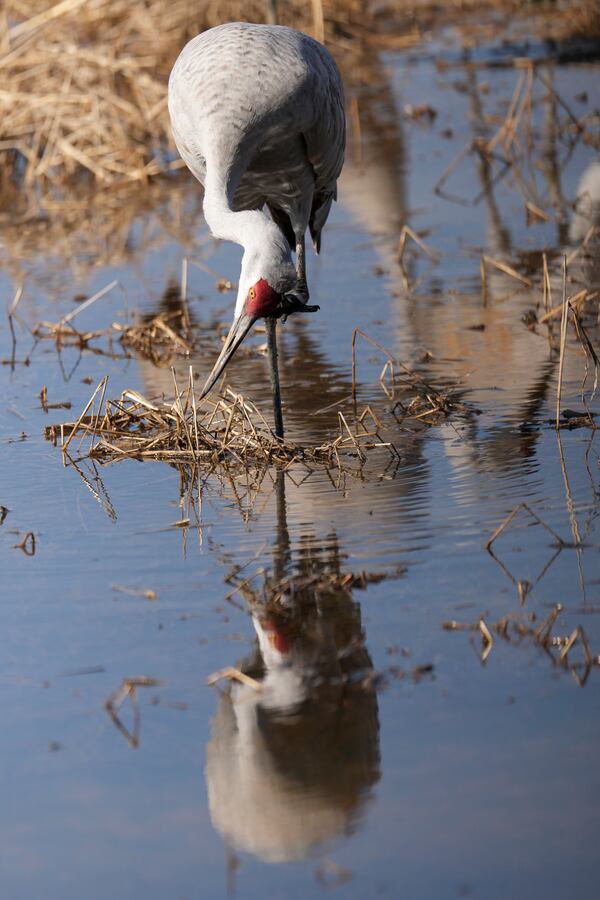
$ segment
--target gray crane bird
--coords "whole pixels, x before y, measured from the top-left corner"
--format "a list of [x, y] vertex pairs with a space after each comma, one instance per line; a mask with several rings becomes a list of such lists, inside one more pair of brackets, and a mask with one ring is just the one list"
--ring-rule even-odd
[[174, 65], [169, 81], [168, 103], [174, 140], [186, 165], [204, 186], [204, 215], [214, 237], [233, 241], [244, 247], [234, 319], [219, 357], [202, 390], [201, 399], [210, 391], [257, 318], [266, 318], [276, 435], [283, 437], [275, 332], [276, 318], [298, 312], [315, 312], [319, 306], [310, 306], [305, 269], [305, 233], [308, 226], [315, 249], [319, 253], [322, 230], [336, 195], [336, 183], [343, 164], [345, 141], [343, 88], [337, 66], [325, 47], [310, 37], [289, 27], [228, 22], [198, 35], [185, 46]]

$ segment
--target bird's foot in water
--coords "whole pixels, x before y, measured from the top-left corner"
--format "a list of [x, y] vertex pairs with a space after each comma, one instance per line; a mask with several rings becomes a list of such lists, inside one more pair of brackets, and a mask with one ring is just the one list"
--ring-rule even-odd
[[280, 303], [275, 312], [274, 317], [281, 318], [281, 322], [285, 322], [288, 316], [297, 313], [313, 313], [319, 310], [320, 306], [315, 304], [311, 305], [307, 303], [308, 295], [303, 295], [299, 293], [294, 293], [290, 292], [282, 296]]

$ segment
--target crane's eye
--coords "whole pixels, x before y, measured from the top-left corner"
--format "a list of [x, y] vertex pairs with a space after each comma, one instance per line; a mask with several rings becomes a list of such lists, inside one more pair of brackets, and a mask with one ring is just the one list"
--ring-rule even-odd
[[251, 287], [248, 292], [248, 297], [249, 295], [250, 300], [254, 300], [256, 295], [255, 293], [255, 289], [252, 287]]

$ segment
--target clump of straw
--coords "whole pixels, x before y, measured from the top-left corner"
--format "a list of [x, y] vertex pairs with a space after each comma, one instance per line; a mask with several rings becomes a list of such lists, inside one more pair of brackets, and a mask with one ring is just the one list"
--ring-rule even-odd
[[84, 457], [105, 462], [110, 462], [127, 458], [142, 460], [160, 460], [174, 463], [237, 464], [244, 470], [256, 464], [290, 465], [297, 462], [343, 468], [342, 456], [365, 461], [365, 452], [377, 448], [385, 449], [392, 457], [401, 458], [393, 444], [382, 439], [376, 428], [376, 421], [367, 407], [357, 419], [353, 430], [341, 411], [339, 433], [334, 439], [314, 447], [302, 447], [276, 437], [260, 411], [252, 402], [228, 388], [216, 401], [207, 401], [208, 408], [199, 411], [195, 398], [193, 372], [190, 366], [188, 385], [180, 392], [174, 376], [175, 400], [170, 404], [153, 403], [135, 391], [125, 390], [118, 399], [105, 400], [107, 376], [100, 382], [76, 422], [48, 426], [45, 436], [54, 443], [59, 443], [65, 455], [75, 438], [87, 442]]
[[192, 350], [192, 343], [182, 335], [183, 313], [180, 309], [171, 313], [159, 314], [144, 322], [138, 324], [127, 326], [122, 330], [121, 341], [124, 348], [135, 350], [137, 354], [149, 360], [156, 366], [167, 366], [176, 355], [189, 355]]

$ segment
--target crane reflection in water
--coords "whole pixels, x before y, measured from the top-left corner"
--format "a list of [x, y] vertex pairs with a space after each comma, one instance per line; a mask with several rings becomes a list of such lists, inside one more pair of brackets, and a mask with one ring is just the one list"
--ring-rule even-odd
[[331, 586], [341, 575], [341, 559], [335, 535], [328, 537], [325, 549], [311, 538], [301, 538], [292, 554], [287, 530], [284, 474], [277, 473], [277, 527], [270, 584], [292, 586], [273, 599], [275, 591], [245, 592], [256, 635], [255, 646], [239, 668], [258, 685], [234, 681], [221, 693], [206, 753], [206, 777], [211, 820], [230, 849], [248, 852], [270, 863], [297, 860], [313, 855], [336, 838], [350, 833], [357, 827], [380, 776], [378, 707], [372, 674], [372, 662], [364, 640], [360, 608], [348, 589]]

